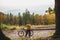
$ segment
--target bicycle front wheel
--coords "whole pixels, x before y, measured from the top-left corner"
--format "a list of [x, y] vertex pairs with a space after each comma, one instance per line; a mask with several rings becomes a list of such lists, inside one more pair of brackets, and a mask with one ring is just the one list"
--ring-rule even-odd
[[33, 30], [31, 30], [31, 37], [34, 33]]

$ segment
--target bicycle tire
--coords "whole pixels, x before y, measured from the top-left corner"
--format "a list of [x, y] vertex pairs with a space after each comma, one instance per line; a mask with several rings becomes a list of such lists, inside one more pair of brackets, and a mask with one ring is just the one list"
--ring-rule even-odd
[[24, 31], [18, 31], [18, 33], [19, 37], [23, 37], [24, 35]]
[[31, 29], [31, 37], [34, 33]]

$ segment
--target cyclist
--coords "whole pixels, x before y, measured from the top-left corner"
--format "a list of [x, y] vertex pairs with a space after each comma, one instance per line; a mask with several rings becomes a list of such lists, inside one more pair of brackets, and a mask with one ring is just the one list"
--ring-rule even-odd
[[26, 36], [27, 38], [27, 34], [30, 38], [31, 34], [31, 25], [32, 24], [28, 23], [26, 25], [27, 28], [25, 37]]

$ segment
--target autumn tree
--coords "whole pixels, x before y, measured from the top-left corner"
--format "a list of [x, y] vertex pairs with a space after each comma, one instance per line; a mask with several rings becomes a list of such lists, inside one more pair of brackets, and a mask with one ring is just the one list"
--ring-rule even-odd
[[11, 39], [5, 36], [2, 31], [2, 27], [1, 29], [2, 25], [1, 25], [3, 18], [2, 20], [3, 16], [4, 13], [0, 12], [0, 40], [11, 40]]
[[44, 24], [44, 20], [43, 15], [40, 15], [39, 18], [40, 25], [43, 25]]
[[44, 18], [43, 21], [44, 19], [44, 24], [47, 25], [48, 25], [48, 15], [46, 14], [42, 17]]
[[35, 24], [38, 24], [36, 25], [40, 24], [39, 15], [40, 14], [35, 14], [34, 18], [35, 20]]

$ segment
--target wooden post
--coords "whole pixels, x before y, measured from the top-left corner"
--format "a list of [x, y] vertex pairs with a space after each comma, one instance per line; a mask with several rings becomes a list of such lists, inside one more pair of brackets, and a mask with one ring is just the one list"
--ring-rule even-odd
[[55, 0], [55, 5], [56, 17], [56, 31], [54, 35], [52, 36], [55, 38], [60, 38], [60, 0]]

